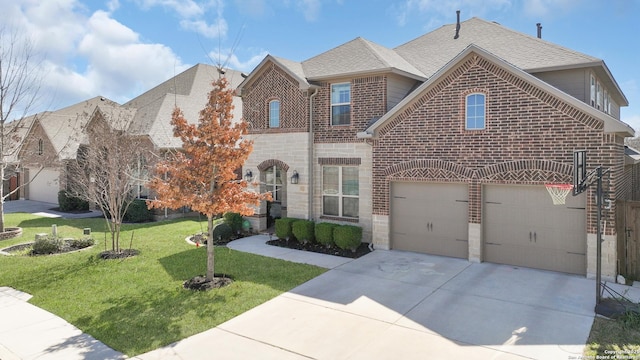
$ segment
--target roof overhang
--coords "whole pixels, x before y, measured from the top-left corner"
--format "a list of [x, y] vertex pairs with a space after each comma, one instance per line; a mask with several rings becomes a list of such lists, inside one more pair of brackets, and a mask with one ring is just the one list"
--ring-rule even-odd
[[360, 77], [373, 75], [393, 73], [404, 77], [413, 79], [419, 81], [425, 81], [428, 79], [426, 77], [412, 73], [393, 67], [388, 67], [386, 68], [381, 68], [375, 69], [341, 73], [337, 73], [324, 76], [310, 77], [307, 79], [310, 81], [322, 82], [326, 82], [334, 79]]
[[375, 138], [377, 135], [377, 130], [381, 127], [407, 106], [414, 102], [418, 97], [431, 87], [437, 84], [440, 79], [453, 69], [470, 54], [474, 53], [488, 60], [512, 74], [536, 86], [565, 101], [569, 104], [594, 117], [603, 121], [605, 133], [616, 133], [626, 137], [634, 136], [634, 130], [628, 125], [596, 109], [568, 94], [558, 89], [530, 74], [514, 66], [502, 59], [476, 45], [471, 44], [435, 73], [434, 75], [401, 101], [391, 110], [364, 131], [357, 134], [357, 138]]
[[238, 86], [236, 90], [236, 95], [242, 97], [242, 90], [247, 84], [251, 83], [263, 67], [270, 62], [274, 63], [278, 66], [289, 75], [297, 81], [298, 81], [300, 90], [306, 90], [313, 86], [304, 78], [302, 78], [294, 72], [287, 66], [275, 57], [271, 55], [267, 55], [251, 72]]

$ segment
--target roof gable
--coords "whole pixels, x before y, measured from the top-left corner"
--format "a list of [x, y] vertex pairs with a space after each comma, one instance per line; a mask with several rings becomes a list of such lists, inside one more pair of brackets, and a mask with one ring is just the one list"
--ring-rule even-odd
[[[450, 73], [459, 69], [470, 56], [475, 56], [486, 60], [505, 72], [505, 75], [512, 76], [514, 81], [518, 81], [521, 85], [530, 84], [542, 90], [537, 94], [541, 97], [546, 97], [551, 101], [551, 97], [560, 99], [574, 109], [578, 110], [590, 118], [602, 121], [605, 133], [621, 133], [627, 136], [633, 136], [633, 129], [626, 124], [582, 102], [524, 71], [510, 64], [491, 53], [475, 45], [470, 45], [439, 70], [429, 79], [382, 117], [369, 126], [364, 132], [358, 133], [358, 138], [376, 138], [387, 131], [404, 118], [405, 112], [411, 112], [423, 102], [422, 97], [437, 93], [442, 87], [447, 85], [445, 80]], [[575, 118], [575, 112], [570, 115]], [[568, 111], [565, 106], [564, 111]]]

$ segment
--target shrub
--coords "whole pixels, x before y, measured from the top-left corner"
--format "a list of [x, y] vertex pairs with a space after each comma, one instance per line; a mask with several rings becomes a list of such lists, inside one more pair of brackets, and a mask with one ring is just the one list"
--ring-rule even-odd
[[88, 202], [77, 197], [72, 196], [68, 194], [65, 190], [58, 191], [58, 203], [61, 211], [74, 211], [79, 210], [84, 211], [89, 210], [89, 204]]
[[315, 238], [317, 242], [326, 246], [326, 247], [330, 247], [334, 245], [333, 232], [335, 227], [339, 225], [332, 223], [324, 223], [319, 223], [315, 225]]
[[93, 238], [87, 237], [86, 238], [78, 239], [72, 239], [71, 242], [70, 247], [80, 249], [85, 248], [94, 245], [95, 242]]
[[221, 223], [214, 228], [213, 233], [213, 239], [214, 243], [217, 242], [225, 242], [225, 243], [230, 241], [233, 235], [233, 232], [231, 226], [230, 226], [226, 223]]
[[314, 233], [315, 223], [310, 220], [298, 220], [292, 223], [292, 232], [295, 237], [299, 241], [303, 243], [310, 242], [314, 241]]
[[40, 255], [58, 253], [62, 248], [62, 241], [59, 239], [51, 239], [46, 237], [36, 239], [33, 245], [32, 250], [32, 254]]
[[228, 212], [224, 214], [224, 222], [231, 227], [231, 229], [234, 234], [238, 234], [242, 230], [243, 224], [243, 219], [241, 215], [238, 213]]
[[134, 199], [127, 209], [127, 210], [123, 218], [124, 221], [129, 222], [137, 223], [149, 221], [153, 220], [153, 214], [148, 208], [145, 200], [141, 199]]
[[292, 230], [292, 223], [300, 219], [292, 218], [288, 218], [284, 218], [276, 219], [275, 222], [275, 230], [276, 236], [280, 239], [284, 239], [288, 240], [294, 237]]
[[341, 225], [334, 228], [333, 236], [335, 244], [342, 249], [350, 249], [355, 252], [355, 251], [361, 243], [362, 239], [362, 228], [358, 226], [350, 225]]

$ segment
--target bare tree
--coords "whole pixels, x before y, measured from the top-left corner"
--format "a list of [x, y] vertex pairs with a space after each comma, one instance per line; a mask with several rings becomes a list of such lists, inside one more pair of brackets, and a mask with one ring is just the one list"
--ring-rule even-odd
[[122, 223], [128, 208], [135, 199], [135, 191], [146, 174], [146, 161], [151, 154], [150, 147], [145, 146], [145, 139], [127, 134], [126, 129], [132, 116], [131, 111], [117, 106], [106, 112], [98, 107], [92, 115], [83, 132], [86, 136], [79, 148], [76, 158], [67, 162], [67, 194], [82, 199], [98, 207], [103, 213], [111, 236], [112, 246], [111, 251], [115, 253], [121, 253], [120, 240], [120, 232]]
[[27, 114], [31, 111], [39, 97], [39, 93], [41, 81], [41, 63], [30, 40], [19, 33], [17, 29], [11, 29], [0, 26], [0, 168], [0, 232], [4, 231], [5, 227], [4, 214], [4, 203], [7, 198], [20, 189], [19, 187], [5, 193], [4, 181], [17, 170], [17, 154], [21, 140], [35, 117], [27, 118]]

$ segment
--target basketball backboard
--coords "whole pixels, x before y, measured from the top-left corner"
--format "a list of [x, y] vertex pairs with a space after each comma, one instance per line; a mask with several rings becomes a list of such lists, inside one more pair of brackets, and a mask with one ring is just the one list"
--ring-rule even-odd
[[573, 156], [573, 195], [575, 196], [583, 192], [587, 187], [586, 181], [587, 177], [586, 150], [575, 150]]

